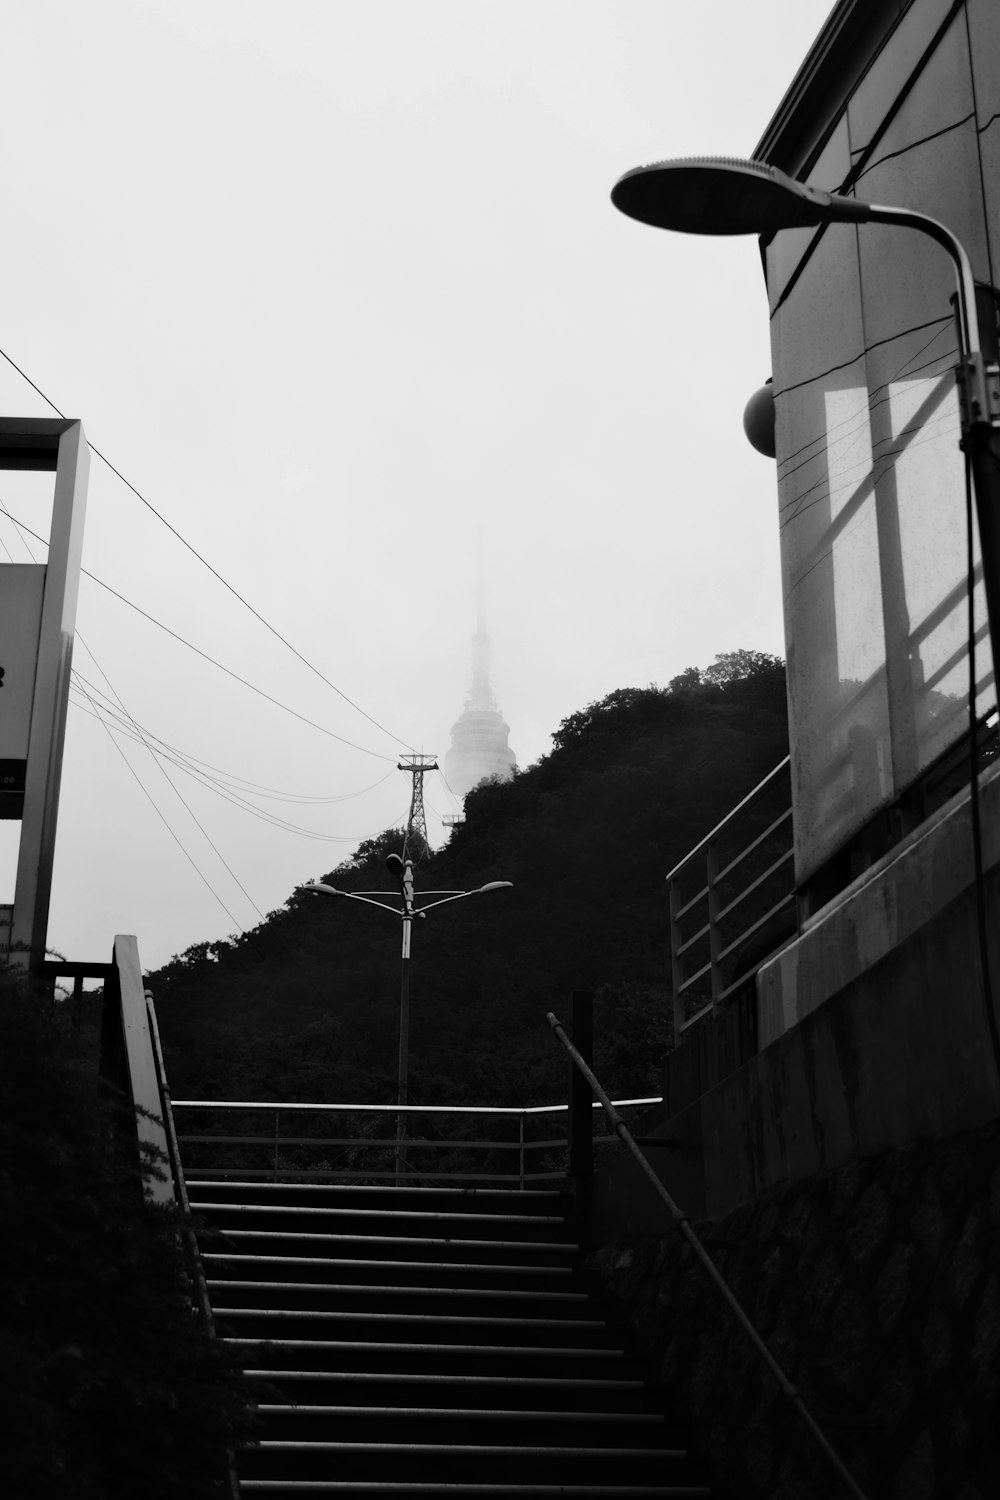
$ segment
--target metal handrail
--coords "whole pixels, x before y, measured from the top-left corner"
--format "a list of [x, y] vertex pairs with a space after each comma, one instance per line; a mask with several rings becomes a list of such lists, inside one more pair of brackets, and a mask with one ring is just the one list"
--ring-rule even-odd
[[753, 801], [776, 776], [790, 764], [790, 756], [787, 756], [778, 764], [696, 845], [668, 873], [666, 877], [668, 881], [677, 877], [684, 867], [709, 844], [713, 841], [724, 828], [737, 817], [740, 812]]
[[[273, 1116], [273, 1130], [267, 1135], [176, 1134], [178, 1155], [181, 1146], [217, 1144], [269, 1147], [274, 1154], [271, 1168], [229, 1167], [189, 1167], [187, 1175], [193, 1182], [213, 1171], [224, 1171], [243, 1178], [354, 1180], [396, 1180], [396, 1171], [358, 1170], [313, 1170], [279, 1163], [281, 1146], [392, 1148], [395, 1140], [336, 1136], [281, 1136], [278, 1119], [287, 1114], [375, 1116], [418, 1115], [493, 1118], [518, 1121], [516, 1140], [422, 1140], [410, 1137], [408, 1147], [442, 1152], [464, 1149], [517, 1152], [517, 1170], [509, 1173], [454, 1171], [442, 1168], [407, 1171], [404, 1176], [409, 1183], [450, 1177], [457, 1181], [501, 1181], [516, 1184], [521, 1191], [531, 1184], [565, 1178], [565, 1171], [528, 1171], [527, 1154], [567, 1146], [567, 1138], [531, 1140], [525, 1134], [526, 1121], [540, 1117], [569, 1116], [569, 1105], [503, 1106], [362, 1104], [259, 1101], [174, 1100], [171, 1107], [171, 1129], [175, 1110], [253, 1111]], [[620, 1099], [619, 1108], [648, 1107], [662, 1102], [662, 1096]], [[608, 1144], [614, 1136], [596, 1136], [593, 1144]]]
[[[160, 1111], [160, 1095], [150, 1033], [136, 937], [118, 934], [115, 938], [110, 965], [70, 965], [76, 979], [93, 976], [104, 978], [99, 1068], [102, 1084], [123, 1097], [133, 1107], [125, 1127], [140, 1156], [144, 1198], [160, 1207], [174, 1203], [173, 1179], [159, 1171], [157, 1164], [169, 1160], [168, 1146]], [[42, 969], [46, 978], [53, 977], [52, 970], [62, 974], [62, 966], [49, 964]]]
[[678, 1232], [690, 1247], [715, 1290], [725, 1303], [764, 1364], [776, 1381], [781, 1392], [845, 1485], [856, 1500], [868, 1499], [846, 1467], [810, 1412], [799, 1390], [786, 1376], [711, 1258], [687, 1215], [681, 1210], [656, 1173], [618, 1113], [613, 1103], [553, 1012], [548, 1012], [545, 1018], [602, 1107], [615, 1133], [625, 1146], [668, 1210]]
[[153, 997], [147, 993], [145, 997], [153, 1052], [159, 1087], [171, 1169], [180, 1206], [185, 1218], [183, 1232], [185, 1243], [191, 1262], [200, 1313], [209, 1335], [215, 1338], [215, 1324], [196, 1237], [189, 1222], [190, 1202], [180, 1154], [171, 1098], [167, 1080]]
[[[703, 838], [667, 874], [670, 895], [670, 934], [675, 1038], [679, 1038], [743, 984], [753, 972], [753, 967], [737, 973], [727, 972], [726, 962], [752, 937], [772, 921], [795, 909], [794, 875], [790, 869], [786, 885], [782, 873], [794, 860], [790, 835], [784, 831], [791, 822], [791, 803], [734, 853], [734, 825], [790, 768], [790, 757], [785, 757]], [[737, 932], [732, 915], [753, 894], [769, 903], [763, 913]], [[762, 871], [750, 867], [744, 885], [734, 891], [734, 872], [754, 853], [765, 854], [769, 863]], [[712, 997], [696, 1007], [696, 1014], [686, 1015], [686, 1005], [695, 985], [709, 976]], [[702, 860], [705, 874], [696, 892], [686, 897], [682, 890], [681, 877]], [[698, 926], [693, 932], [683, 921], [694, 913]], [[777, 901], [772, 895], [777, 881], [782, 881]], [[685, 960], [696, 963], [692, 972], [686, 972]], [[777, 857], [766, 856], [769, 842]]]

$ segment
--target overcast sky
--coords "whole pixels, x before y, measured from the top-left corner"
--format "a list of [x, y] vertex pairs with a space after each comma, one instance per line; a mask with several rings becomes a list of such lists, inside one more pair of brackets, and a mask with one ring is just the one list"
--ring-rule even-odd
[[[82, 582], [49, 943], [68, 958], [106, 959], [115, 932], [135, 932], [147, 968], [196, 943], [244, 930], [407, 811], [410, 779], [395, 769], [399, 750], [445, 753], [468, 688], [479, 569], [485, 572], [496, 693], [522, 767], [543, 756], [561, 719], [618, 687], [659, 682], [740, 646], [783, 654], [774, 469], [743, 438], [741, 409], [770, 371], [766, 302], [755, 240], [713, 241], [653, 232], [616, 214], [608, 193], [622, 171], [665, 156], [750, 154], [827, 15], [829, 0], [713, 0], [268, 0], [4, 0], [0, 95], [4, 217], [0, 346], [180, 534], [183, 543], [97, 458], [92, 462], [84, 566], [206, 655], [284, 705], [269, 703], [87, 579]], [[50, 480], [0, 474], [0, 504], [47, 537]], [[213, 788], [95, 717], [95, 689], [146, 733], [206, 767]], [[7, 415], [48, 415], [52, 409], [2, 360], [0, 408]], [[45, 553], [0, 513], [0, 564]], [[432, 843], [453, 803], [436, 774], [425, 785]], [[307, 661], [300, 660], [197, 560], [196, 551]], [[6, 899], [13, 897], [13, 824], [3, 824]]]

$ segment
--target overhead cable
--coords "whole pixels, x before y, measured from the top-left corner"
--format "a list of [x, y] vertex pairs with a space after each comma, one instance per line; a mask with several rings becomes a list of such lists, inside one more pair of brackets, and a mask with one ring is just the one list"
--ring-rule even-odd
[[[81, 568], [81, 573], [175, 640], [219, 670], [279, 708], [327, 736], [348, 747], [370, 756], [395, 765], [396, 757], [390, 757], [349, 740], [293, 709], [226, 666], [192, 643], [85, 568]], [[0, 510], [20, 529], [44, 544], [45, 540], [15, 517], [0, 500]]]
[[[262, 625], [306, 666], [351, 707], [389, 738], [412, 749], [408, 742], [391, 732], [345, 693], [311, 662], [234, 587], [121, 472], [101, 450], [88, 440], [89, 449], [126, 487], [182, 544]], [[68, 420], [65, 415], [47, 395], [39, 388], [1, 347], [0, 355], [63, 420]]]

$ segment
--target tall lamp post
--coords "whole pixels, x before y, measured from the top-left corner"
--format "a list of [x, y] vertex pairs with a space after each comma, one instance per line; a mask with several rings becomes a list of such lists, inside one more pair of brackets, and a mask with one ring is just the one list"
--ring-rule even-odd
[[759, 234], [837, 222], [887, 224], [916, 230], [935, 240], [951, 258], [957, 281], [960, 360], [958, 375], [961, 415], [961, 446], [968, 454], [973, 472], [990, 640], [995, 673], [1000, 672], [1000, 373], [996, 363], [986, 361], [981, 345], [975, 283], [969, 258], [961, 242], [946, 226], [926, 215], [900, 207], [870, 204], [804, 184], [766, 163], [733, 159], [694, 158], [666, 161], [628, 171], [613, 187], [612, 202], [624, 214], [653, 227], [709, 235]]
[[406, 1135], [406, 1119], [404, 1108], [408, 1102], [409, 998], [412, 924], [415, 918], [424, 918], [429, 910], [450, 902], [513, 886], [510, 881], [492, 881], [472, 890], [433, 890], [420, 893], [422, 897], [435, 897], [418, 906], [412, 861], [391, 853], [386, 858], [387, 870], [399, 880], [400, 889], [398, 899], [393, 892], [377, 891], [348, 892], [321, 882], [309, 882], [297, 889], [363, 902], [401, 918], [401, 968], [399, 1042], [397, 1092], [397, 1123], [395, 1157], [395, 1173], [397, 1184], [401, 1181]]

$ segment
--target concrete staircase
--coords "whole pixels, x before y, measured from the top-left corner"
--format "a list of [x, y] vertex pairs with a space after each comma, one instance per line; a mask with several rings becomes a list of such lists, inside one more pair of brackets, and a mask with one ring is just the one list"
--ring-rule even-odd
[[590, 1294], [578, 1269], [578, 1251], [566, 1228], [565, 1199], [557, 1193], [425, 1188], [346, 1187], [205, 1180], [189, 1183], [206, 1277], [220, 1335], [242, 1352], [249, 1377], [259, 1384], [260, 1442], [238, 1455], [241, 1493], [248, 1496], [611, 1496], [708, 1497], [703, 1467], [686, 1453], [683, 1436], [665, 1420], [659, 1393], [645, 1383], [640, 1365]]

